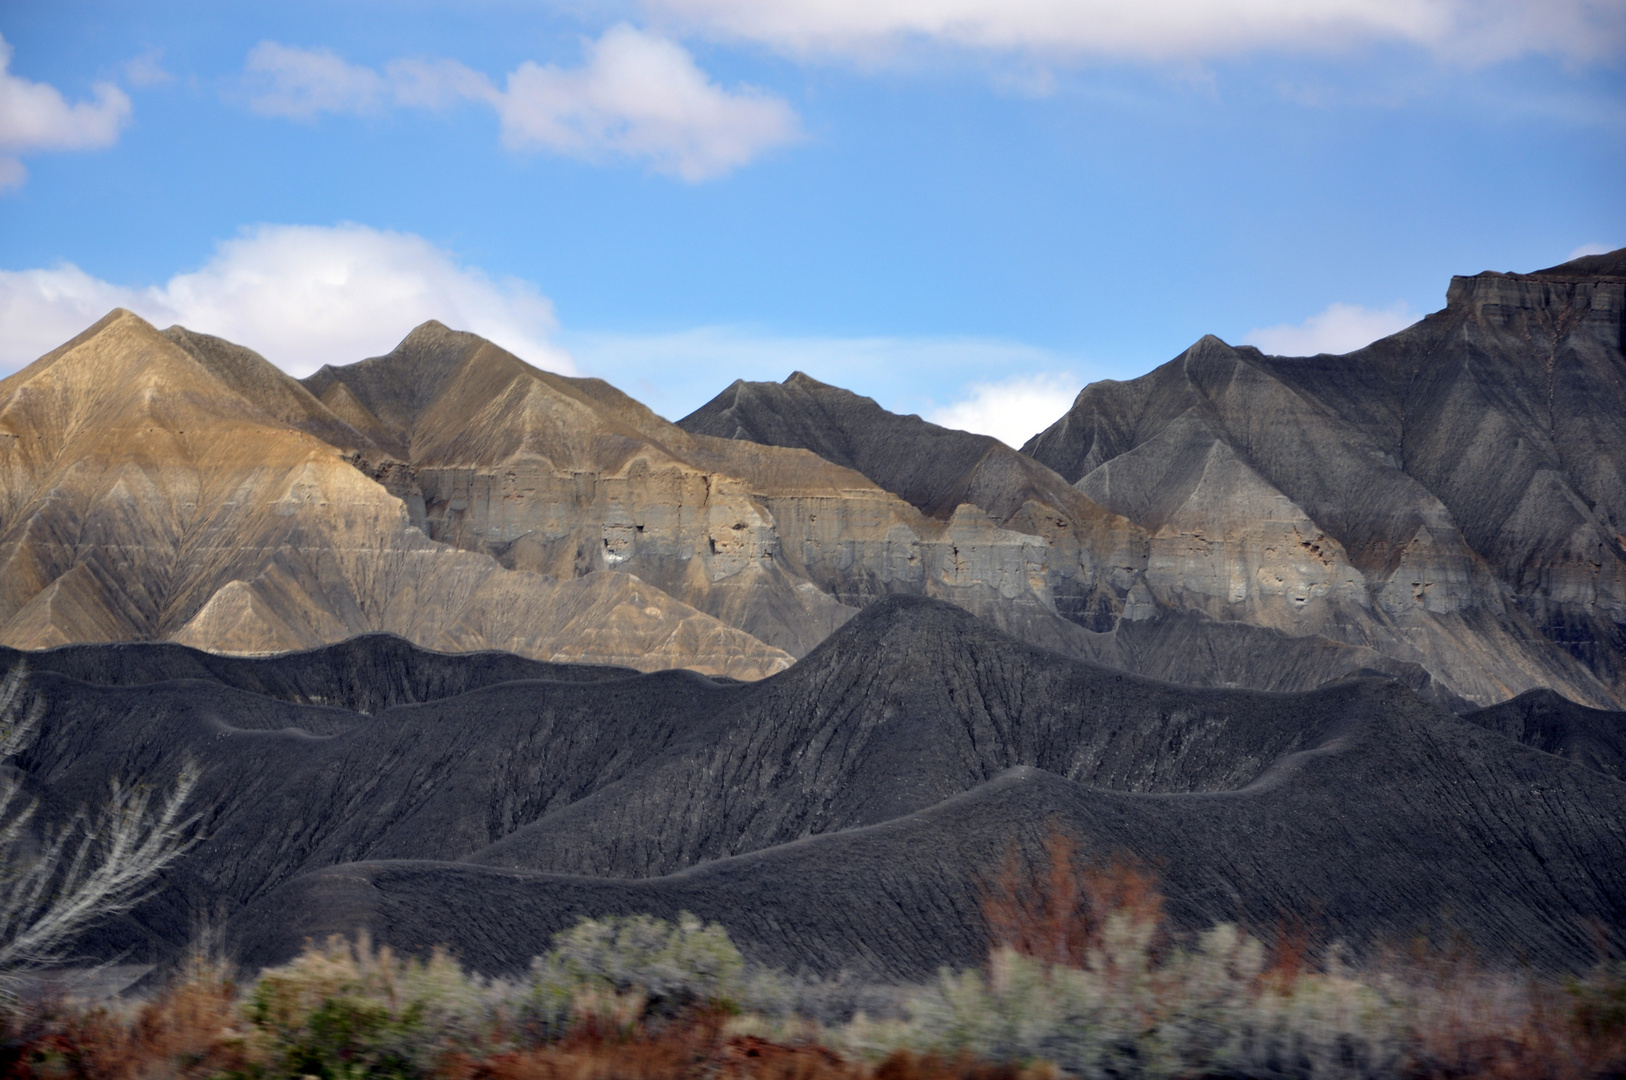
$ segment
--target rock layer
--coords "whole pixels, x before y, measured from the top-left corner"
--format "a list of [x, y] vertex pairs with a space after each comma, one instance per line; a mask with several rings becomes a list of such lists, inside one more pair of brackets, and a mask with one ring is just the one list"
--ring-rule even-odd
[[597, 574], [564, 578], [506, 569], [490, 556], [435, 542], [415, 526], [402, 501], [357, 467], [378, 445], [289, 378], [250, 351], [178, 329], [162, 334], [131, 313], [118, 310], [72, 341], [0, 383], [0, 642], [30, 648], [93, 641], [171, 640], [223, 651], [277, 653], [383, 629], [436, 648], [501, 648], [540, 658], [657, 668], [684, 664], [751, 679], [787, 666], [790, 656], [627, 575]]
[[1490, 273], [1452, 280], [1446, 308], [1408, 329], [1347, 356], [1272, 357], [1210, 337], [1140, 380], [1086, 386], [1068, 413], [1023, 448], [1093, 498], [1151, 533], [1147, 586], [1166, 607], [1361, 646], [1422, 667], [1457, 695], [1487, 704], [1536, 687], [1550, 687], [1581, 703], [1619, 705], [1626, 697], [1621, 648], [1626, 644], [1626, 458], [1625, 251], [1526, 275]]

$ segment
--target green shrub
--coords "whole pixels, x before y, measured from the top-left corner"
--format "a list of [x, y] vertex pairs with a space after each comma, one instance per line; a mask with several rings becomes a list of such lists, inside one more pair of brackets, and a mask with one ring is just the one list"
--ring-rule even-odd
[[428, 1074], [449, 1054], [474, 1051], [489, 1052], [506, 987], [465, 973], [449, 955], [437, 949], [428, 960], [396, 957], [387, 946], [375, 950], [364, 934], [354, 945], [334, 936], [322, 947], [310, 946], [290, 964], [263, 972], [254, 985], [245, 1009], [264, 1055], [277, 1075], [320, 1077], [329, 1080], [369, 1077], [408, 1077]]
[[1308, 1077], [1357, 1077], [1386, 1075], [1396, 1066], [1403, 1045], [1397, 1012], [1371, 987], [1336, 974], [1306, 974], [1284, 985], [1264, 980], [1264, 951], [1260, 943], [1227, 924], [1209, 930], [1189, 949], [1152, 950], [1156, 927], [1115, 914], [1105, 919], [1097, 943], [1082, 957], [1084, 967], [1051, 964], [1004, 947], [992, 953], [986, 971], [944, 971], [910, 1000], [907, 1021], [884, 1023], [858, 1020], [844, 1032], [847, 1046], [873, 1057], [900, 1049], [1027, 1063], [1048, 1061], [1079, 1077], [1285, 1076]]
[[644, 915], [581, 920], [575, 927], [555, 936], [552, 950], [532, 963], [529, 1020], [552, 1030], [575, 1016], [589, 1015], [621, 1027], [648, 1017], [666, 1018], [698, 1005], [737, 1011], [754, 985], [765, 986], [760, 979], [747, 980], [745, 961], [720, 924], [707, 925], [685, 911], [674, 924]]

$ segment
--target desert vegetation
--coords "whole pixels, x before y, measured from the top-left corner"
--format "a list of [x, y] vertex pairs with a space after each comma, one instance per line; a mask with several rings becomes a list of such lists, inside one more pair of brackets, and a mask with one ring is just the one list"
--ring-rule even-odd
[[750, 965], [719, 926], [686, 916], [672, 923], [644, 916], [582, 920], [518, 977], [485, 979], [440, 950], [423, 957], [403, 956], [362, 936], [310, 945], [293, 961], [238, 984], [223, 963], [195, 957], [157, 991], [139, 1000], [78, 1004], [42, 993], [8, 1002], [4, 1017], [4, 1075], [83, 1077], [474, 1077], [590, 1080], [734, 1077], [873, 1080], [1048, 1077], [1609, 1077], [1626, 1075], [1626, 965], [1604, 964], [1586, 978], [1555, 980], [1481, 966], [1466, 952], [1416, 946], [1350, 962], [1336, 946], [1311, 948], [1309, 935], [1289, 927], [1265, 940], [1226, 924], [1185, 939], [1169, 930], [1155, 876], [1126, 858], [1091, 863], [1056, 829], [1037, 859], [1012, 855], [983, 888], [991, 951], [980, 969], [945, 971], [925, 986], [880, 986], [791, 975]]
[[44, 710], [41, 701], [29, 698], [25, 668], [18, 664], [0, 683], [0, 998], [11, 992], [18, 971], [60, 965], [71, 958], [76, 937], [94, 922], [129, 909], [150, 894], [159, 876], [197, 841], [198, 816], [183, 816], [199, 777], [196, 767], [188, 761], [167, 792], [113, 778], [106, 801], [95, 811], [82, 807], [59, 824], [38, 823], [39, 800], [28, 797], [12, 759], [26, 751], [36, 736]]

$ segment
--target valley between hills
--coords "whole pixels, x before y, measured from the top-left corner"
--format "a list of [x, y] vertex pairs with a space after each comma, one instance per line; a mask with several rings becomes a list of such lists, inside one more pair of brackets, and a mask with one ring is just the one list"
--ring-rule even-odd
[[692, 415], [671, 423], [602, 381], [543, 372], [477, 336], [426, 322], [387, 355], [293, 379], [247, 347], [117, 310], [0, 384], [0, 662], [25, 665], [40, 730], [5, 768], [56, 823], [122, 776], [160, 785], [196, 764], [202, 838], [139, 907], [96, 925], [78, 946], [86, 956], [170, 962], [208, 922], [248, 966], [285, 962], [306, 939], [364, 930], [407, 951], [447, 945], [478, 971], [513, 972], [583, 915], [692, 912], [723, 924], [749, 958], [795, 971], [910, 980], [987, 955], [977, 889], [1013, 844], [1034, 850], [1058, 827], [1093, 852], [1127, 852], [1158, 869], [1177, 928], [1304, 918], [1356, 951], [1423, 936], [1462, 935], [1488, 956], [1577, 971], [1626, 939], [1626, 249], [1539, 271], [1453, 278], [1442, 311], [1347, 356], [1275, 357], [1209, 337], [1138, 380], [1093, 384], [1022, 449], [904, 415], [798, 372], [782, 383], [734, 382]]

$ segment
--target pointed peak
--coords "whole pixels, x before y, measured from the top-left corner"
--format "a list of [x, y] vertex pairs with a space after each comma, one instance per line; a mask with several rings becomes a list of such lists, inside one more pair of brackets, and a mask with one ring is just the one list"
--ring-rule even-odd
[[825, 390], [834, 388], [831, 384], [827, 384], [815, 379], [801, 371], [797, 370], [784, 380], [783, 385], [789, 388], [808, 390]]

